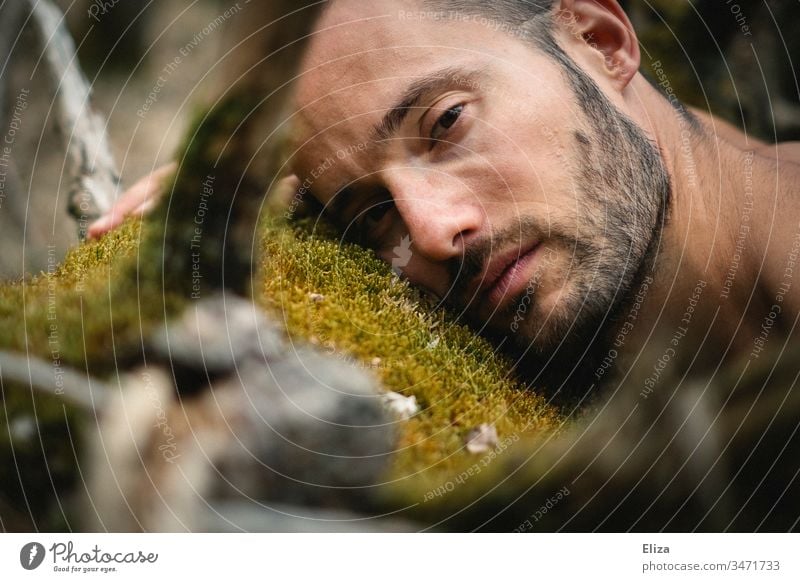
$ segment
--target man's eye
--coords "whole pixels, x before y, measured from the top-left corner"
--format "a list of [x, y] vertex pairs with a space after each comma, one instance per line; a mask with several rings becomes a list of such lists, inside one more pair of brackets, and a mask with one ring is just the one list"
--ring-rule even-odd
[[362, 235], [371, 238], [378, 236], [377, 232], [385, 216], [393, 207], [393, 200], [385, 200], [374, 204], [364, 211], [359, 222], [359, 229]]
[[439, 141], [456, 122], [464, 111], [464, 105], [458, 105], [444, 112], [435, 123], [431, 131], [431, 139]]

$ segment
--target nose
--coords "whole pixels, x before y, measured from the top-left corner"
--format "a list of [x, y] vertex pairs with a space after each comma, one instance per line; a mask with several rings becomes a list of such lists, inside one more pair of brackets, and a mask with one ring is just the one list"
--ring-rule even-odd
[[470, 239], [477, 237], [482, 230], [485, 220], [485, 214], [475, 194], [456, 178], [439, 173], [412, 168], [390, 170], [386, 173], [386, 185], [391, 193], [396, 207], [407, 228], [415, 251], [431, 261], [439, 262], [462, 256], [465, 246]]

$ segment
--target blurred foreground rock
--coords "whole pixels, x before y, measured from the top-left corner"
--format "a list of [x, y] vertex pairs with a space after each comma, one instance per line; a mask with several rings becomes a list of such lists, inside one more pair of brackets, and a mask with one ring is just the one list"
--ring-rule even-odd
[[[153, 338], [146, 365], [121, 377], [120, 389], [106, 404], [96, 438], [90, 435], [91, 449], [85, 529], [120, 531], [188, 531], [230, 529], [283, 529], [314, 530], [315, 507], [368, 510], [370, 494], [387, 468], [395, 440], [392, 418], [382, 403], [375, 379], [361, 371], [282, 341], [279, 329], [268, 321], [250, 302], [220, 295], [197, 303]], [[272, 502], [294, 505], [299, 524], [290, 524], [285, 510], [271, 510]], [[240, 527], [230, 521], [238, 516], [248, 517]], [[208, 513], [211, 507], [227, 507], [224, 511]]]
[[[797, 531], [800, 521], [800, 431], [796, 413], [800, 407], [800, 392], [797, 387], [800, 345], [782, 346], [756, 361], [732, 365], [705, 382], [696, 376], [689, 380], [671, 371], [652, 393], [641, 392], [649, 370], [642, 366], [635, 368], [608, 398], [604, 398], [590, 417], [559, 437], [526, 439], [496, 457], [489, 468], [456, 488], [455, 479], [432, 493], [416, 491], [406, 499], [406, 505], [419, 501], [413, 511], [417, 520], [451, 531], [546, 532], [778, 532]], [[641, 360], [653, 361], [648, 353]]]

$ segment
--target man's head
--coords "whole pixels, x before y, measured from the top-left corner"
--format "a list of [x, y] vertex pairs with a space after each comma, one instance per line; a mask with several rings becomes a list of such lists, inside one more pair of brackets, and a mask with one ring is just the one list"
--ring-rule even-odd
[[669, 179], [659, 152], [646, 134], [627, 115], [639, 62], [638, 43], [627, 18], [614, 0], [501, 1], [489, 4], [472, 0], [333, 0], [318, 26], [298, 84], [297, 142], [292, 164], [306, 191], [316, 197], [348, 236], [362, 240], [390, 263], [405, 236], [410, 238], [411, 257], [401, 267], [405, 276], [460, 310], [478, 329], [511, 339], [543, 358], [559, 348], [577, 359], [585, 343], [600, 332], [606, 319], [629, 297], [637, 275], [649, 264], [669, 199]]

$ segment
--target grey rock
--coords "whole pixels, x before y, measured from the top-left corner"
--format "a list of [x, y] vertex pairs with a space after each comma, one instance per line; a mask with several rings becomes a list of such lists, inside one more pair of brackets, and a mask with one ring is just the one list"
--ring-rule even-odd
[[[120, 391], [113, 391], [103, 414], [91, 461], [89, 485], [93, 520], [87, 527], [123, 531], [193, 531], [206, 529], [208, 504], [259, 502], [355, 511], [367, 520], [371, 495], [383, 481], [395, 444], [394, 418], [384, 405], [378, 381], [367, 372], [282, 340], [280, 328], [246, 300], [219, 295], [194, 304], [178, 320], [154, 335], [148, 365], [122, 378]], [[119, 487], [107, 487], [115, 480]]]
[[210, 374], [230, 372], [247, 358], [279, 359], [285, 349], [279, 328], [268, 323], [266, 317], [255, 305], [232, 294], [218, 294], [193, 303], [177, 321], [169, 322], [154, 335], [151, 342], [151, 357], [163, 362], [192, 369], [206, 370]]

